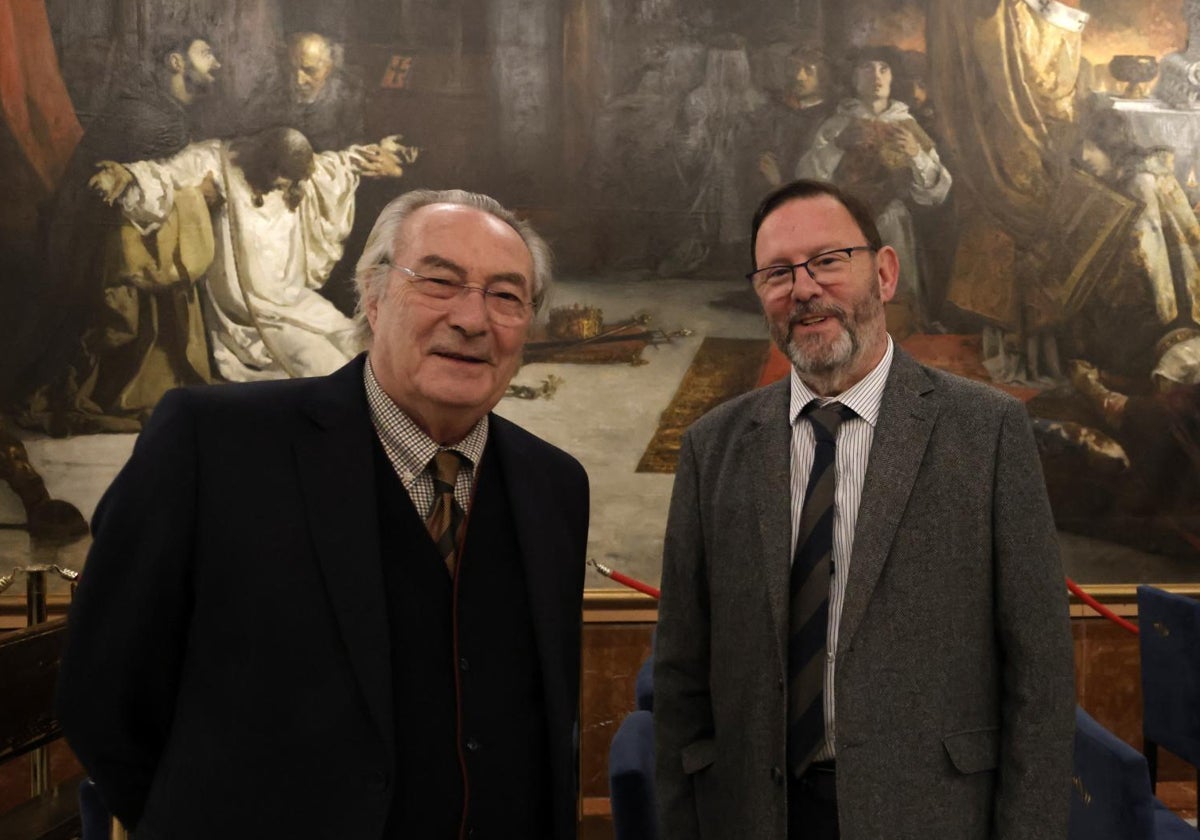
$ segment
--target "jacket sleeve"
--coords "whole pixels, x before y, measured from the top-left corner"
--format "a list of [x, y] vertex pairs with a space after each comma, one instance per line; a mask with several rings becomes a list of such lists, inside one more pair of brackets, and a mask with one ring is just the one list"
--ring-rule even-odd
[[700, 836], [693, 781], [684, 768], [682, 754], [689, 745], [714, 737], [713, 714], [709, 685], [710, 645], [709, 595], [695, 451], [689, 434], [683, 439], [670, 507], [665, 540], [658, 622], [655, 641], [654, 698], [656, 777], [660, 836], [667, 838], [694, 838]]
[[992, 835], [999, 840], [1026, 838], [1053, 840], [1067, 836], [1075, 705], [1073, 651], [1065, 586], [1054, 523], [1027, 414], [1019, 403], [1011, 402], [1003, 420], [998, 443], [993, 515], [994, 529], [996, 626], [1003, 657], [1000, 758]]
[[57, 698], [58, 715], [69, 743], [95, 783], [108, 808], [131, 830], [140, 821], [171, 726], [192, 604], [191, 573], [195, 525], [196, 472], [194, 419], [188, 409], [188, 393], [176, 391], [165, 396], [140, 436], [131, 457], [100, 502], [93, 520], [93, 542], [69, 613], [68, 640], [61, 666]]

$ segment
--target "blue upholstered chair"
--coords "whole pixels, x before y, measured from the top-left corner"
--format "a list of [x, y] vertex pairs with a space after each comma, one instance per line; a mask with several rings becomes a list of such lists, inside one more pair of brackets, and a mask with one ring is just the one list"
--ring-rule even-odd
[[[1144, 751], [1148, 763], [1152, 790], [1157, 782], [1157, 748], [1162, 746], [1195, 767], [1200, 767], [1200, 602], [1188, 597], [1177, 595], [1149, 586], [1139, 586], [1137, 590], [1139, 617], [1139, 637], [1141, 657], [1141, 679], [1144, 705], [1143, 726]], [[1200, 807], [1200, 790], [1196, 804]]]
[[639, 709], [629, 714], [622, 722], [612, 741], [609, 756], [609, 781], [615, 840], [656, 840], [657, 832], [654, 775], [654, 736], [653, 715], [649, 710]]
[[653, 677], [654, 657], [652, 652], [638, 671], [635, 688], [636, 709], [623, 720], [610, 745], [609, 762], [610, 799], [616, 840], [654, 840], [657, 836], [657, 822], [654, 777]]
[[652, 712], [654, 695], [653, 678], [654, 658], [652, 653], [639, 669], [636, 680], [635, 695], [637, 709]]
[[1073, 786], [1070, 805], [1069, 840], [1155, 840], [1153, 801], [1145, 759], [1141, 754], [1098, 723], [1077, 705], [1074, 753]]
[[85, 779], [80, 783], [79, 792], [79, 800], [81, 824], [81, 834], [82, 840], [109, 840], [111, 833], [111, 816], [99, 793], [91, 779]]
[[1077, 706], [1073, 779], [1068, 840], [1197, 840], [1197, 831], [1153, 797], [1145, 757], [1098, 723], [1082, 709]]
[[1156, 840], [1196, 840], [1200, 833], [1156, 798], [1153, 800], [1154, 812], [1155, 834]]

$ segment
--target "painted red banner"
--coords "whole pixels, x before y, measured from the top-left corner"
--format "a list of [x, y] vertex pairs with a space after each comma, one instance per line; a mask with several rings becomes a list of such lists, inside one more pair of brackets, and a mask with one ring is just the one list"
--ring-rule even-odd
[[31, 166], [48, 189], [54, 188], [82, 134], [82, 130], [61, 75], [43, 0], [0, 0], [0, 112]]

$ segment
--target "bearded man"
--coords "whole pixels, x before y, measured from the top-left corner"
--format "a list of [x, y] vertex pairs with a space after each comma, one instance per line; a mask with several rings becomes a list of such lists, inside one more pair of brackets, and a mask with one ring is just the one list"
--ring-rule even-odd
[[787, 58], [789, 81], [779, 97], [772, 102], [769, 110], [770, 118], [769, 147], [760, 154], [758, 162], [759, 172], [768, 187], [774, 188], [783, 184], [794, 171], [798, 161], [811, 147], [817, 130], [833, 113], [837, 104], [827, 96], [831, 83], [829, 64], [822, 52], [808, 47], [798, 47]]
[[139, 431], [142, 418], [168, 388], [209, 381], [212, 376], [198, 325], [198, 308], [189, 283], [173, 282], [148, 286], [134, 281], [142, 264], [163, 252], [165, 264], [173, 262], [170, 245], [148, 236], [143, 243], [115, 209], [96, 199], [88, 183], [101, 161], [160, 160], [181, 152], [193, 138], [192, 110], [213, 89], [221, 66], [207, 35], [190, 33], [168, 37], [156, 48], [153, 61], [137, 69], [88, 126], [44, 218], [44, 272], [50, 282], [34, 292], [38, 313], [15, 343], [31, 361], [17, 389], [24, 404], [19, 423], [55, 434]]
[[289, 94], [282, 124], [298, 129], [307, 136], [317, 152], [338, 149], [363, 139], [365, 107], [362, 88], [342, 68], [341, 47], [320, 33], [299, 31], [288, 38], [287, 68]]
[[655, 658], [655, 726], [660, 821], [663, 837], [878, 840], [892, 838], [1060, 838], [1066, 835], [1073, 731], [1072, 641], [1056, 535], [1027, 414], [1020, 403], [998, 390], [925, 367], [894, 345], [886, 330], [883, 304], [895, 294], [900, 268], [895, 249], [884, 244], [866, 204], [822, 181], [796, 181], [768, 194], [753, 218], [750, 275], [773, 338], [793, 362], [790, 378], [725, 403], [691, 426], [682, 442], [666, 536]]

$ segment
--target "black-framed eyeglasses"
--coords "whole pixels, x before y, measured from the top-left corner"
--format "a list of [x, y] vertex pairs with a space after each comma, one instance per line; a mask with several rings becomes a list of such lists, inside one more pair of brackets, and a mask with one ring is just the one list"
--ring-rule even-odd
[[455, 277], [419, 274], [409, 268], [384, 261], [384, 265], [402, 272], [413, 289], [429, 302], [447, 303], [463, 296], [472, 291], [478, 291], [482, 296], [487, 314], [494, 323], [505, 325], [517, 325], [525, 323], [535, 305], [515, 292], [506, 288], [495, 289], [465, 282]]
[[853, 254], [860, 251], [876, 252], [876, 248], [870, 244], [830, 250], [820, 253], [801, 263], [789, 265], [772, 265], [749, 272], [746, 276], [753, 284], [757, 291], [767, 294], [789, 293], [794, 286], [797, 269], [804, 269], [813, 280], [822, 285], [830, 285], [849, 277]]

